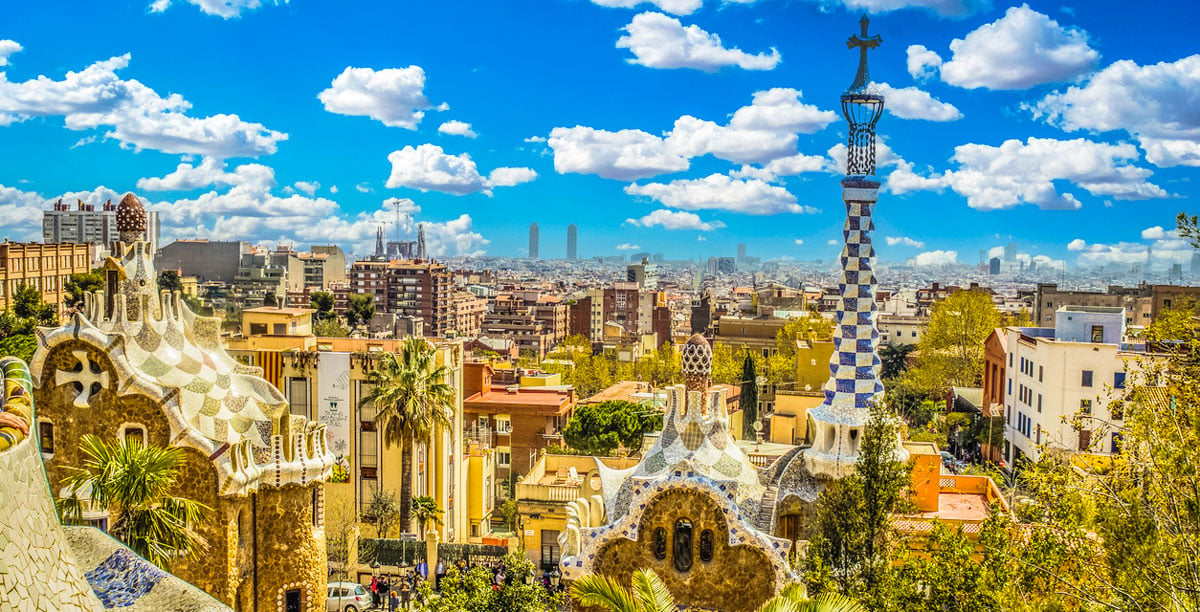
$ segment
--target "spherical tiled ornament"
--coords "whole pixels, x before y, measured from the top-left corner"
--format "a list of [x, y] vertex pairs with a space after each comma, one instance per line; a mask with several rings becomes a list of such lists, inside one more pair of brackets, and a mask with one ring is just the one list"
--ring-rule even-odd
[[145, 232], [147, 225], [146, 212], [140, 200], [131, 193], [127, 193], [120, 202], [116, 211], [116, 223], [119, 234], [134, 233], [141, 234]]
[[694, 334], [684, 345], [681, 352], [682, 371], [685, 376], [710, 376], [712, 368], [712, 349], [707, 340], [699, 334]]

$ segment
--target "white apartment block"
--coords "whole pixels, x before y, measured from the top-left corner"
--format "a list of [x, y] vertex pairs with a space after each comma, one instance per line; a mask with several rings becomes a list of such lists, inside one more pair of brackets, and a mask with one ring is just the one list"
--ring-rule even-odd
[[[107, 246], [118, 239], [116, 224], [116, 206], [109, 202], [103, 205], [97, 210], [95, 206], [79, 201], [75, 209], [59, 201], [49, 210], [43, 211], [43, 242], [47, 244], [70, 243], [92, 243]], [[151, 243], [154, 249], [160, 248], [159, 238], [160, 224], [158, 211], [146, 210], [147, 222], [145, 240]]]
[[1123, 308], [1067, 306], [1057, 310], [1054, 328], [1006, 328], [1007, 360], [1004, 402], [1007, 425], [1004, 458], [1011, 466], [1019, 456], [1036, 461], [1044, 447], [1105, 455], [1115, 453], [1119, 446], [1124, 415], [1119, 404], [1109, 404], [1120, 397], [1125, 386], [1126, 369], [1146, 353], [1140, 347], [1124, 344], [1126, 314]]

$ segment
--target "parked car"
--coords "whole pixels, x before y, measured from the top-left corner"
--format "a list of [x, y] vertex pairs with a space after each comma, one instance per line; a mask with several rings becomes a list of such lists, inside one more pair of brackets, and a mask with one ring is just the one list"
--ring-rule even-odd
[[334, 582], [328, 584], [326, 612], [358, 612], [368, 609], [371, 604], [370, 596], [365, 587], [360, 584], [352, 582]]

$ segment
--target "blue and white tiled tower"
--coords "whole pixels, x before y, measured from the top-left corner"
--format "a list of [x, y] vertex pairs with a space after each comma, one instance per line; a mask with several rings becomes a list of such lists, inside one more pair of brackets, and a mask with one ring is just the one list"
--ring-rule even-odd
[[839, 478], [853, 472], [872, 403], [883, 401], [884, 388], [880, 379], [879, 336], [876, 324], [878, 310], [875, 301], [876, 280], [873, 269], [875, 255], [871, 240], [873, 208], [877, 200], [880, 183], [875, 176], [875, 126], [884, 107], [884, 96], [870, 91], [867, 52], [881, 44], [880, 36], [867, 36], [868, 20], [864, 15], [860, 22], [862, 35], [849, 37], [848, 47], [860, 49], [860, 62], [855, 80], [841, 97], [842, 112], [849, 125], [846, 175], [841, 182], [847, 214], [843, 232], [845, 242], [840, 258], [842, 269], [839, 285], [841, 296], [837, 306], [833, 353], [830, 360], [830, 378], [826, 384], [823, 404], [809, 413], [812, 444], [805, 454], [808, 469], [813, 475], [830, 478]]

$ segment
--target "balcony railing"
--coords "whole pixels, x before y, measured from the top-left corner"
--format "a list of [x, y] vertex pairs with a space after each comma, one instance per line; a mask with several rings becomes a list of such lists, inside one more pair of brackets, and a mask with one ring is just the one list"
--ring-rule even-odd
[[516, 498], [521, 499], [570, 503], [580, 498], [581, 486], [577, 484], [559, 484], [550, 485], [518, 483], [516, 487]]

